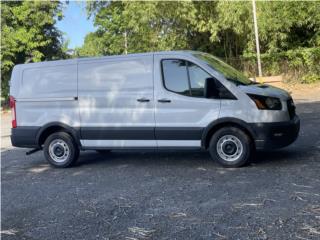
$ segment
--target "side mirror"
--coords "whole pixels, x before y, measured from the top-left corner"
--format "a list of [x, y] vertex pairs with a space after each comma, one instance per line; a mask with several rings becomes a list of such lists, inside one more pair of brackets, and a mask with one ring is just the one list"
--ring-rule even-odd
[[211, 78], [206, 78], [205, 82], [204, 91], [204, 96], [207, 98], [218, 98], [219, 96], [218, 90], [216, 85], [216, 81], [215, 79], [210, 77]]

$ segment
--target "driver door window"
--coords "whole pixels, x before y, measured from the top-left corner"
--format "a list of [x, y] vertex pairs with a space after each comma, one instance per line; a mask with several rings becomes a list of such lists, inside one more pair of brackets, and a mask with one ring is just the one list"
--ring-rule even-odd
[[211, 76], [206, 72], [198, 66], [193, 63], [189, 62], [188, 63], [188, 68], [190, 83], [191, 92], [191, 96], [196, 97], [204, 97], [204, 92], [205, 82], [207, 78], [211, 78]]
[[163, 79], [165, 88], [170, 91], [187, 96], [198, 97], [204, 97], [204, 90], [205, 82], [206, 78], [210, 78], [211, 76], [197, 65], [191, 62], [185, 60], [173, 59], [169, 59], [167, 60], [163, 60], [162, 63]]

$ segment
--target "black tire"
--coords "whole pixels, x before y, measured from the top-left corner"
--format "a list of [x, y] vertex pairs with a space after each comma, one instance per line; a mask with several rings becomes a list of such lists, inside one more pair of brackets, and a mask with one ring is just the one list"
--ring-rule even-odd
[[[44, 149], [44, 155], [46, 159], [49, 163], [55, 167], [62, 168], [68, 167], [73, 165], [77, 160], [79, 156], [79, 148], [76, 142], [75, 141], [68, 133], [64, 132], [58, 132], [51, 134], [45, 141], [43, 151]], [[52, 156], [52, 155], [58, 158], [58, 156], [56, 156], [61, 154], [61, 151], [63, 154], [61, 155], [63, 155], [61, 160], [55, 160]], [[58, 152], [59, 154], [56, 153], [56, 150], [60, 150]], [[49, 150], [50, 148], [51, 150], [51, 154], [50, 154]], [[59, 142], [56, 144], [54, 144], [54, 142]], [[50, 144], [52, 144], [51, 148]], [[56, 145], [56, 147], [52, 147], [55, 146]]]
[[209, 147], [209, 151], [212, 158], [222, 165], [222, 166], [231, 168], [240, 167], [247, 164], [253, 151], [253, 147], [252, 142], [249, 136], [245, 132], [238, 128], [230, 126], [231, 127], [224, 127], [215, 132], [212, 137], [210, 141]]
[[110, 153], [112, 151], [107, 149], [102, 149], [100, 150], [96, 150], [97, 153], [98, 151], [98, 153], [103, 155], [106, 154]]

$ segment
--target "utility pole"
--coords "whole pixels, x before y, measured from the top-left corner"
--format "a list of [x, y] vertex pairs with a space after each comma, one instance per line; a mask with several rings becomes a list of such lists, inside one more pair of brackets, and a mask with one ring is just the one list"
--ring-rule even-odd
[[256, 49], [257, 55], [258, 67], [259, 77], [262, 77], [261, 60], [260, 59], [260, 49], [259, 42], [258, 29], [257, 20], [256, 11], [256, 7], [255, 0], [252, 0], [253, 12], [254, 28], [255, 33]]
[[128, 49], [127, 42], [127, 30], [125, 30], [124, 35], [124, 42], [125, 54], [126, 56], [128, 52], [127, 49]]

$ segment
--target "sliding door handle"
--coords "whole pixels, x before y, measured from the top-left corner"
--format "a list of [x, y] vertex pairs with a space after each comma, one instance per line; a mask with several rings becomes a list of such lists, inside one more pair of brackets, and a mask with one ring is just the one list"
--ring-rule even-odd
[[168, 99], [159, 99], [158, 102], [163, 103], [169, 103], [172, 101]]
[[141, 98], [136, 100], [139, 102], [150, 102], [150, 100], [146, 98]]

